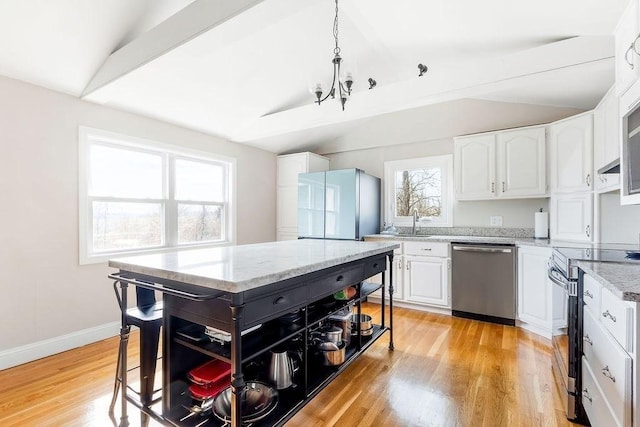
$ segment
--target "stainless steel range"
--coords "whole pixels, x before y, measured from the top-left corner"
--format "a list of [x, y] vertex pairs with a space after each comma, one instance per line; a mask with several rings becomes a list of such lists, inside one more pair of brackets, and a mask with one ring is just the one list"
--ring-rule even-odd
[[579, 261], [618, 262], [640, 262], [640, 253], [637, 246], [631, 247], [624, 245], [617, 245], [609, 247], [604, 246], [579, 248], [573, 247], [554, 247], [548, 266], [548, 275], [550, 280], [564, 289], [567, 300], [567, 327], [562, 330], [563, 333], [552, 338], [553, 355], [552, 362], [554, 378], [564, 402], [567, 418], [571, 421], [584, 424], [588, 422], [581, 403], [581, 366], [583, 327], [583, 308], [582, 273], [577, 266]]

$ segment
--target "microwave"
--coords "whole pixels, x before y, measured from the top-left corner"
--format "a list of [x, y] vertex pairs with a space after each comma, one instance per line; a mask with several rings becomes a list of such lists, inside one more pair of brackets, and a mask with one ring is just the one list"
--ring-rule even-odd
[[621, 204], [640, 204], [640, 79], [633, 84], [629, 90], [620, 97], [621, 127], [621, 161], [620, 159], [621, 185], [620, 189], [621, 195]]

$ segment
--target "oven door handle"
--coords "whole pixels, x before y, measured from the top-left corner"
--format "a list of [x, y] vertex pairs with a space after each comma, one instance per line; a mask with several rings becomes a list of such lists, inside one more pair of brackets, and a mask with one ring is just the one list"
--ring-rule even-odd
[[558, 268], [554, 266], [550, 259], [548, 262], [548, 276], [551, 281], [557, 285], [562, 287], [569, 296], [573, 296], [577, 295], [577, 291], [570, 281], [566, 279], [562, 273]]

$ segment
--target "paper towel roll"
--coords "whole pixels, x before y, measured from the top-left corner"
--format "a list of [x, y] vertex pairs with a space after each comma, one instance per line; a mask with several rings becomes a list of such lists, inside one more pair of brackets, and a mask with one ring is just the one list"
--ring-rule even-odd
[[534, 236], [535, 238], [546, 239], [548, 238], [548, 234], [549, 228], [548, 230], [549, 221], [548, 212], [535, 212]]

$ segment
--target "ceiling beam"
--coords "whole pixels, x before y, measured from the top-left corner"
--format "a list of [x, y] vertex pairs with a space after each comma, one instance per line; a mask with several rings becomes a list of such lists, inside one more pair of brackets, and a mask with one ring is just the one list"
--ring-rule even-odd
[[195, 0], [186, 7], [139, 37], [110, 55], [85, 88], [81, 97], [101, 103], [100, 97], [96, 92], [120, 78], [174, 49], [184, 44], [203, 33], [221, 25], [264, 1], [265, 0]]
[[343, 112], [338, 106], [328, 102], [320, 106], [313, 104], [311, 98], [309, 105], [261, 117], [247, 124], [233, 133], [232, 140], [239, 142], [248, 142], [252, 140], [361, 119], [410, 108], [458, 99], [480, 96], [498, 90], [519, 84], [526, 78], [573, 67], [579, 67], [601, 61], [612, 61], [614, 49], [612, 36], [583, 36], [568, 39], [497, 58], [469, 61], [465, 65], [444, 69], [430, 68], [426, 75], [367, 90], [354, 93]]

